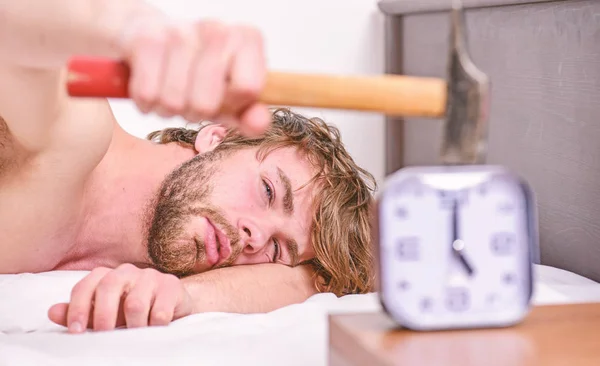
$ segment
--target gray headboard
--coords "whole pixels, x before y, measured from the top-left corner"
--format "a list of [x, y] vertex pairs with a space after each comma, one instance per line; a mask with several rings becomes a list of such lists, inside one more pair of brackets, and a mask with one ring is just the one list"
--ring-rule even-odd
[[[532, 185], [538, 200], [541, 254], [542, 263], [571, 271], [600, 282], [600, 0], [547, 1], [543, 0], [464, 0], [470, 53], [475, 63], [491, 78], [492, 88], [488, 163], [505, 165], [526, 178]], [[449, 24], [448, 10], [452, 0], [382, 0], [379, 4], [386, 17], [386, 65], [388, 73], [424, 76], [445, 77], [446, 70]], [[387, 118], [387, 174], [403, 166], [437, 163], [442, 120]]]

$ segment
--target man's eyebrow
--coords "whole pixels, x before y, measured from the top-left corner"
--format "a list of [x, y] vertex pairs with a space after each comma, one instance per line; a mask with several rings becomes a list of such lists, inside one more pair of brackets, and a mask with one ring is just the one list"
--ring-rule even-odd
[[285, 241], [288, 249], [291, 260], [291, 267], [294, 267], [298, 265], [299, 257], [298, 250], [298, 246], [295, 240], [293, 239], [289, 239]]
[[294, 206], [292, 190], [291, 183], [287, 175], [278, 167], [277, 168], [279, 177], [283, 184], [285, 191], [283, 199], [283, 203], [284, 211], [287, 215], [292, 215], [294, 210]]

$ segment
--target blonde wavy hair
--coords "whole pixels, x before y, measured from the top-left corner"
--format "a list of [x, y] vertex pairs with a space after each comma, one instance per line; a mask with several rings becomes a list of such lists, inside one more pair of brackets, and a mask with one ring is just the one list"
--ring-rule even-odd
[[[316, 181], [314, 196], [311, 238], [316, 257], [309, 262], [317, 275], [316, 288], [322, 292], [330, 292], [339, 295], [374, 292], [373, 252], [371, 246], [371, 225], [370, 209], [373, 199], [373, 193], [377, 187], [374, 177], [356, 164], [342, 143], [339, 130], [318, 118], [308, 118], [284, 108], [272, 110], [272, 123], [266, 133], [257, 138], [246, 137], [234, 129], [230, 129], [217, 149], [222, 150], [233, 150], [246, 147], [258, 147], [259, 159], [274, 149], [284, 147], [295, 147], [304, 154], [316, 169], [317, 173], [311, 182]], [[150, 133], [147, 138], [161, 144], [175, 142], [192, 149], [199, 129], [168, 128]]]

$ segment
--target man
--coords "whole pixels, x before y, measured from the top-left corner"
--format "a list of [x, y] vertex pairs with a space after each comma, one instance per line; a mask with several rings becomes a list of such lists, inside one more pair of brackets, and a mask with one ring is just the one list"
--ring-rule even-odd
[[[0, 274], [75, 269], [92, 271], [74, 287], [69, 304], [57, 304], [48, 311], [50, 319], [77, 334], [89, 327], [98, 330], [166, 324], [180, 317], [203, 311], [260, 312], [304, 300], [318, 290], [341, 294], [371, 291], [372, 281], [368, 210], [372, 177], [356, 165], [344, 149], [337, 130], [317, 119], [308, 119], [284, 109], [272, 112], [256, 101], [264, 80], [265, 68], [260, 35], [252, 29], [226, 26], [212, 22], [173, 25], [165, 15], [138, 0], [50, 0], [42, 2], [0, 0], [0, 183], [0, 232]], [[167, 116], [180, 115], [191, 121], [215, 120], [200, 130], [170, 129], [153, 133], [149, 141], [130, 136], [117, 124], [106, 100], [77, 100], [66, 97], [64, 64], [77, 53], [124, 59], [132, 66], [130, 93], [140, 110]]]

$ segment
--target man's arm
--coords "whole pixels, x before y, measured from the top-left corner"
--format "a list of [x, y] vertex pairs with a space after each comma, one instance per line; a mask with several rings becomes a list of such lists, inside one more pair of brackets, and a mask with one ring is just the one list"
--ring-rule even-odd
[[[243, 129], [263, 131], [270, 121], [268, 109], [256, 101], [266, 78], [266, 66], [260, 32], [249, 27], [227, 26], [214, 22], [183, 21], [177, 24], [165, 14], [142, 0], [0, 0], [0, 114], [8, 125], [12, 135], [30, 150], [37, 150], [48, 143], [47, 136], [54, 137], [53, 126], [48, 120], [56, 121], [68, 114], [66, 105], [86, 104], [66, 97], [64, 67], [69, 58], [76, 55], [100, 56], [125, 60], [131, 68], [129, 96], [143, 112], [158, 112], [162, 117], [182, 116], [193, 122], [204, 119], [218, 118], [220, 110], [235, 111], [234, 115], [227, 119]], [[12, 108], [15, 101], [31, 99], [36, 103], [27, 114], [23, 112], [22, 103]]]
[[[78, 103], [84, 110], [77, 111], [82, 118], [77, 119], [78, 126], [62, 126], [70, 123], [69, 114], [71, 104], [64, 90], [66, 76], [63, 69], [69, 57], [79, 54], [86, 54], [110, 57], [120, 57], [118, 43], [130, 15], [151, 8], [139, 0], [47, 0], [43, 1], [23, 0], [0, 0], [0, 95], [0, 114], [8, 125], [12, 138], [29, 153], [37, 153], [51, 146], [60, 146], [76, 140], [72, 130], [83, 131], [92, 128], [90, 135], [96, 134], [98, 121], [90, 121], [90, 125], [82, 125], [89, 117], [91, 105], [96, 103]], [[104, 127], [112, 131], [112, 126], [104, 122]]]
[[253, 313], [268, 312], [288, 305], [302, 302], [317, 293], [314, 278], [314, 271], [307, 265], [300, 266], [293, 268], [276, 264], [257, 264], [259, 265], [238, 266], [222, 268], [191, 276], [183, 279], [184, 285], [192, 299], [194, 313], [213, 311], [241, 313]]
[[124, 264], [114, 269], [100, 267], [95, 269], [72, 289], [70, 302], [55, 304], [49, 309], [48, 316], [55, 323], [68, 327], [70, 332], [79, 333], [88, 328], [96, 330], [111, 330], [116, 327], [125, 326], [129, 328], [162, 325], [167, 325], [172, 321], [196, 313], [207, 312], [257, 313], [273, 311], [284, 306], [302, 302], [317, 293], [314, 283], [313, 271], [306, 265], [292, 268], [277, 264], [264, 264], [230, 267], [210, 271], [181, 280], [172, 275], [159, 272], [153, 269], [141, 269], [129, 264]]
[[60, 68], [68, 58], [74, 54], [85, 54], [103, 56], [121, 56], [118, 42], [127, 23], [138, 17], [141, 12], [156, 12], [153, 8], [141, 0], [47, 0], [42, 2], [34, 0], [0, 0], [0, 16], [3, 20], [0, 24], [0, 42], [3, 52], [0, 57], [5, 60], [39, 68]]
[[65, 91], [66, 76], [63, 65], [71, 54], [92, 53], [108, 56], [115, 55], [114, 45], [120, 27], [125, 27], [124, 18], [138, 2], [131, 0], [47, 0], [43, 1], [21, 0], [0, 0], [0, 125], [0, 167], [0, 231], [4, 237], [0, 241], [0, 273], [47, 270], [48, 262], [45, 258], [60, 250], [43, 245], [58, 229], [71, 223], [79, 212], [84, 183], [90, 173], [102, 159], [110, 144], [115, 122], [107, 100], [77, 100], [69, 98]]

